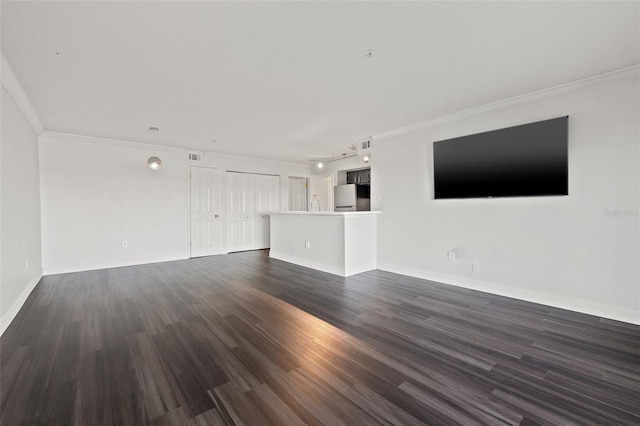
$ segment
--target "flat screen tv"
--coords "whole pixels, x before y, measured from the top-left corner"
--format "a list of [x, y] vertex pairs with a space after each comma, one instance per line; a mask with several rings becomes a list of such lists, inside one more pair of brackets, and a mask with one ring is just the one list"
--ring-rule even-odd
[[557, 196], [568, 195], [568, 116], [439, 141], [433, 143], [434, 173], [434, 199], [548, 196]]

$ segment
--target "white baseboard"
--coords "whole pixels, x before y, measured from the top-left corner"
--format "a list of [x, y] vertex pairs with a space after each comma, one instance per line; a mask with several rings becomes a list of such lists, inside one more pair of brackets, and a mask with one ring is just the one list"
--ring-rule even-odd
[[92, 264], [76, 264], [66, 265], [44, 266], [43, 269], [45, 275], [53, 275], [67, 273], [87, 271], [103, 269], [114, 268], [147, 264], [188, 259], [190, 257], [172, 257], [161, 257], [119, 260], [114, 260]]
[[32, 278], [8, 311], [0, 319], [0, 336], [4, 333], [26, 301], [29, 296], [43, 276], [42, 269], [39, 269], [36, 273]]
[[360, 265], [349, 267], [347, 267], [346, 270], [345, 276], [349, 276], [369, 271], [377, 269], [377, 267], [376, 263], [371, 263], [369, 264]]
[[345, 272], [344, 268], [337, 267], [333, 265], [312, 261], [310, 260], [287, 255], [270, 250], [269, 256], [272, 258], [301, 266], [310, 268], [337, 275], [344, 277], [345, 276]]
[[451, 275], [435, 273], [429, 271], [392, 264], [378, 264], [376, 269], [409, 276], [493, 294], [549, 306], [629, 323], [640, 325], [640, 312], [628, 309], [619, 308], [578, 299], [520, 289], [512, 288], [490, 282], [465, 278]]

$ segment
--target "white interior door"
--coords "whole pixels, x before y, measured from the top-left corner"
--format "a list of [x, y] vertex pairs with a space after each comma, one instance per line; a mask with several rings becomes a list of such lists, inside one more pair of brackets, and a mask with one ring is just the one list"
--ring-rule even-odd
[[256, 249], [270, 248], [270, 218], [269, 213], [280, 210], [280, 177], [268, 175], [255, 175], [255, 182], [256, 208]]
[[198, 257], [219, 254], [219, 233], [220, 229], [219, 208], [219, 170], [217, 169], [192, 166], [190, 170], [191, 202], [191, 257]]
[[288, 177], [289, 195], [289, 211], [308, 211], [307, 192], [308, 181], [307, 178], [299, 177]]
[[229, 226], [228, 239], [228, 251], [231, 252], [255, 249], [255, 233], [256, 225], [255, 202], [255, 175], [251, 174], [232, 172], [227, 172], [229, 215], [228, 222]]

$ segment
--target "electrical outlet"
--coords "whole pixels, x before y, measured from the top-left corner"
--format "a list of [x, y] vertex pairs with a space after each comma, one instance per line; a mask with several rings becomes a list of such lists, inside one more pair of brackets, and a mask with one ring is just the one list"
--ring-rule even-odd
[[122, 242], [122, 246], [123, 248], [127, 248], [128, 247], [128, 243], [126, 240]]
[[478, 273], [480, 272], [479, 263], [472, 263], [471, 265], [472, 273]]
[[305, 247], [308, 249], [310, 249], [310, 241], [305, 241]]
[[455, 261], [456, 259], [456, 251], [454, 250], [449, 250], [447, 254], [448, 254], [448, 260], [451, 261]]

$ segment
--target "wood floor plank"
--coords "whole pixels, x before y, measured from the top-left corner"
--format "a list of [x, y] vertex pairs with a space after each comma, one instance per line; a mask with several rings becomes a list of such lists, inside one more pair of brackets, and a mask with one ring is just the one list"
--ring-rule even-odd
[[282, 401], [273, 391], [268, 385], [262, 384], [255, 387], [250, 391], [245, 393], [248, 398], [265, 414], [267, 421], [264, 423], [289, 425], [293, 426], [298, 425], [303, 425], [306, 423], [296, 415], [293, 410]]
[[640, 326], [380, 271], [372, 271], [345, 278], [271, 259], [264, 250], [179, 261], [48, 276], [42, 278], [0, 340], [0, 423], [4, 425], [297, 425], [538, 424], [587, 425], [640, 424]]
[[145, 409], [151, 420], [161, 416], [170, 411], [179, 407], [172, 389], [172, 381], [170, 381], [164, 364], [151, 337], [146, 333], [140, 333], [128, 337], [127, 341], [130, 356], [132, 360], [138, 382], [144, 391], [143, 395]]
[[186, 350], [181, 344], [180, 340], [175, 333], [169, 332], [153, 336], [152, 339], [168, 372], [167, 375], [170, 379], [173, 387], [172, 391], [178, 401], [189, 417], [193, 417], [209, 410], [214, 407], [205, 392], [210, 388], [203, 379], [201, 375], [205, 371], [198, 371], [196, 366], [189, 357]]
[[231, 383], [227, 383], [216, 388], [210, 394], [212, 399], [215, 403], [215, 405], [227, 424], [231, 426], [236, 425], [258, 425], [265, 424], [271, 416], [263, 412], [259, 407], [254, 404], [253, 399], [247, 396], [252, 391], [243, 392]]
[[106, 372], [106, 364], [103, 351], [95, 351], [82, 357], [79, 367], [77, 386], [77, 395], [75, 398], [74, 417], [77, 425], [88, 424], [105, 424], [112, 423], [111, 412], [110, 407], [102, 402], [110, 399], [110, 395], [113, 391], [111, 385], [112, 377]]

